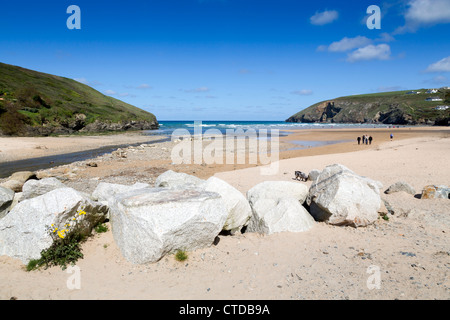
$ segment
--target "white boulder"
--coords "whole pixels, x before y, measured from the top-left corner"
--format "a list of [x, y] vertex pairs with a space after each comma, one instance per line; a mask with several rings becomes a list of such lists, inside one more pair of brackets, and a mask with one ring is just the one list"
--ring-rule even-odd
[[247, 225], [252, 215], [252, 210], [246, 197], [238, 190], [226, 182], [216, 177], [209, 177], [204, 185], [204, 191], [217, 192], [221, 196], [228, 213], [227, 219], [224, 225], [223, 230], [231, 231], [233, 233], [240, 230]]
[[173, 187], [182, 186], [188, 184], [195, 186], [201, 186], [206, 182], [200, 178], [184, 173], [180, 173], [169, 170], [157, 177], [155, 183], [155, 187]]
[[247, 192], [247, 197], [252, 208], [253, 214], [250, 220], [247, 228], [247, 232], [256, 232], [266, 234], [270, 234], [278, 232], [301, 232], [306, 231], [312, 228], [314, 224], [314, 220], [312, 217], [302, 205], [305, 200], [308, 193], [308, 188], [304, 185], [298, 182], [282, 181], [266, 181], [255, 186]]
[[21, 201], [39, 196], [58, 188], [62, 188], [67, 187], [56, 178], [52, 177], [48, 178], [44, 178], [40, 180], [29, 180], [23, 185], [22, 190], [22, 196]]
[[225, 205], [219, 193], [207, 192], [200, 188], [188, 187], [190, 188], [146, 188], [127, 192], [116, 195], [110, 207], [110, 218], [112, 231], [115, 241], [125, 258], [132, 263], [139, 264], [158, 261], [166, 254], [181, 250], [193, 250], [211, 245], [216, 237], [223, 228], [228, 215]]
[[380, 195], [381, 183], [358, 175], [343, 165], [335, 164], [326, 167], [310, 187], [307, 203], [310, 207], [310, 213], [317, 221], [324, 221], [330, 224], [337, 225], [365, 226], [374, 222], [378, 217], [378, 212], [381, 206], [382, 201]]
[[305, 200], [308, 194], [308, 188], [306, 185], [299, 182], [287, 181], [266, 181], [256, 185], [247, 192], [247, 197], [250, 202], [254, 203], [260, 199], [271, 199], [277, 201], [282, 198], [293, 198], [298, 200], [302, 205]]
[[150, 185], [145, 183], [140, 183], [138, 182], [132, 185], [115, 184], [111, 183], [101, 182], [97, 185], [91, 196], [93, 200], [102, 202], [106, 204], [113, 199], [116, 194], [127, 192], [133, 190], [141, 189], [150, 187]]
[[8, 188], [5, 188], [0, 186], [0, 219], [4, 217], [7, 214], [12, 203], [15, 195], [15, 192]]
[[[0, 220], [0, 256], [5, 255], [19, 259], [25, 264], [31, 260], [40, 258], [41, 251], [50, 247], [54, 241], [54, 237], [50, 229], [52, 225], [59, 230], [68, 229], [67, 235], [74, 230], [66, 225], [79, 215], [79, 222], [76, 226], [79, 233], [87, 235], [95, 225], [104, 220], [107, 208], [99, 203], [91, 200], [81, 193], [71, 188], [58, 188], [43, 195], [19, 202], [11, 211], [10, 213]], [[79, 210], [83, 210], [87, 214], [80, 215]]]

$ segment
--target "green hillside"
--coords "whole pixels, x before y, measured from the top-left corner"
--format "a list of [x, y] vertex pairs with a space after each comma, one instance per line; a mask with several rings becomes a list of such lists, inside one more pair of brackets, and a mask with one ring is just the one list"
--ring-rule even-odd
[[71, 79], [54, 75], [39, 72], [11, 65], [0, 63], [0, 129], [2, 134], [9, 135], [45, 135], [55, 133], [71, 133], [79, 131], [92, 132], [135, 129], [158, 129], [158, 122], [153, 114], [111, 97], [107, 96], [88, 86]]
[[[411, 125], [421, 124], [430, 125], [449, 125], [450, 115], [450, 108], [443, 110], [439, 110], [438, 106], [450, 106], [450, 90], [442, 88], [434, 93], [427, 93], [427, 89], [399, 91], [347, 96], [320, 102], [313, 105], [297, 113], [285, 121], [290, 122], [299, 122], [312, 123], [316, 122], [331, 123], [377, 123]], [[432, 97], [442, 99], [442, 101], [426, 101]]]

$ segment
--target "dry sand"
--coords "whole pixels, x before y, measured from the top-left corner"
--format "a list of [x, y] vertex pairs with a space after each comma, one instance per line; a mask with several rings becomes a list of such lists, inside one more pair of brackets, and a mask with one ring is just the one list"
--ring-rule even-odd
[[112, 146], [125, 144], [144, 143], [159, 139], [161, 137], [144, 135], [139, 132], [131, 132], [118, 134], [83, 136], [61, 136], [39, 137], [0, 137], [0, 162], [13, 161], [68, 153], [95, 149], [107, 146]]
[[[173, 256], [167, 256], [155, 264], [133, 265], [123, 258], [112, 237], [111, 231], [93, 236], [83, 246], [84, 258], [77, 263], [81, 271], [81, 289], [68, 289], [67, 282], [71, 274], [56, 267], [26, 273], [21, 262], [5, 256], [0, 257], [0, 300], [15, 297], [19, 299], [147, 299], [178, 300], [193, 299], [250, 300], [273, 299], [450, 299], [449, 269], [450, 265], [450, 245], [447, 238], [450, 228], [450, 204], [448, 199], [423, 200], [405, 193], [382, 195], [394, 208], [396, 214], [390, 215], [388, 221], [381, 219], [374, 224], [365, 228], [337, 227], [318, 222], [311, 231], [300, 233], [280, 233], [267, 236], [247, 232], [235, 236], [220, 235], [219, 244], [189, 253], [185, 262], [177, 262]], [[65, 182], [74, 187], [92, 189], [98, 181], [109, 181], [131, 183], [137, 180], [147, 182], [168, 168], [185, 172], [204, 178], [214, 175], [227, 181], [244, 193], [255, 184], [265, 180], [292, 180], [295, 169], [307, 172], [312, 169], [322, 169], [327, 165], [339, 162], [359, 174], [381, 181], [385, 188], [399, 179], [410, 183], [418, 194], [426, 184], [450, 185], [450, 171], [447, 166], [450, 155], [450, 139], [448, 130], [425, 129], [421, 130], [397, 129], [394, 141], [389, 141], [389, 130], [372, 129], [369, 133], [376, 137], [372, 146], [357, 146], [356, 141], [330, 146], [289, 151], [281, 153], [278, 174], [271, 176], [261, 176], [259, 167], [252, 165], [211, 165], [175, 166], [167, 160], [169, 143], [158, 147], [159, 153], [150, 160], [146, 150], [129, 153], [128, 159], [98, 158], [98, 167], [79, 167], [74, 176]], [[319, 131], [298, 132], [286, 139], [301, 140], [342, 140], [360, 135], [362, 131], [349, 130]], [[381, 282], [379, 289], [369, 289], [368, 285], [374, 270], [378, 270]]]

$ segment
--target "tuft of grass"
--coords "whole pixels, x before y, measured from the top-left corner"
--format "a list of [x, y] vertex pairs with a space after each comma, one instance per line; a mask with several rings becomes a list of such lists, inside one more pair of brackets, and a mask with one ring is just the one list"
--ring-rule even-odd
[[175, 258], [176, 260], [181, 262], [187, 260], [188, 258], [188, 257], [187, 253], [183, 250], [177, 250], [177, 252], [175, 254]]
[[108, 231], [108, 227], [103, 223], [101, 223], [96, 226], [95, 227], [95, 232], [98, 233], [104, 233]]

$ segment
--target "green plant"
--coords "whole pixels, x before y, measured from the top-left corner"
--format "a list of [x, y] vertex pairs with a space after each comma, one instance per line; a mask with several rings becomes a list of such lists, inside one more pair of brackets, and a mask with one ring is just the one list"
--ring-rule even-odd
[[53, 266], [59, 266], [64, 270], [69, 264], [73, 265], [81, 258], [83, 258], [81, 244], [87, 237], [81, 233], [79, 227], [86, 213], [83, 209], [79, 209], [75, 217], [73, 217], [66, 223], [65, 223], [63, 228], [58, 228], [53, 224], [48, 227], [48, 231], [53, 240], [52, 245], [48, 248], [41, 251], [41, 258], [30, 260], [26, 268], [27, 271], [35, 270], [43, 266], [46, 268]]
[[183, 250], [177, 250], [175, 254], [175, 258], [176, 260], [182, 262], [180, 261], [185, 261], [188, 257], [187, 253]]
[[95, 226], [95, 232], [98, 233], [103, 233], [108, 231], [108, 227], [105, 224], [101, 223]]

